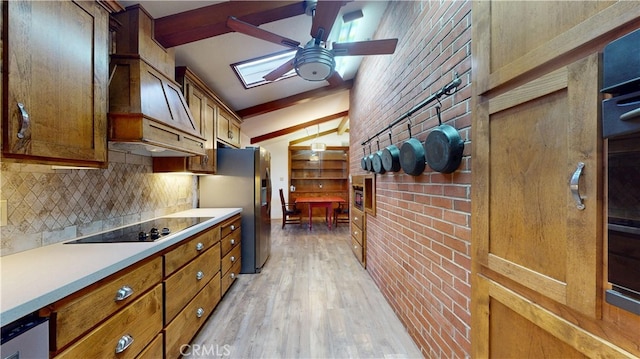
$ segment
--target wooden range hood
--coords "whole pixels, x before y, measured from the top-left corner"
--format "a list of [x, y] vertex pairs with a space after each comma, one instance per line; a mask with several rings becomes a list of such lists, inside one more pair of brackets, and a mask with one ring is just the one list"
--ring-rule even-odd
[[205, 138], [200, 135], [178, 83], [172, 80], [175, 72], [175, 56], [173, 50], [164, 48], [153, 39], [153, 19], [139, 4], [112, 16], [121, 25], [116, 33], [116, 52], [111, 55], [110, 68], [108, 130], [109, 149], [149, 156], [167, 157], [205, 155]]

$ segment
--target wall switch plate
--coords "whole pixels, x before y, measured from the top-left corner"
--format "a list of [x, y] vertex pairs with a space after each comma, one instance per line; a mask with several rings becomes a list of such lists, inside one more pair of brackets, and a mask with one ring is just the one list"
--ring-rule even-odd
[[7, 211], [8, 213], [7, 206], [7, 200], [0, 200], [0, 227], [2, 226], [6, 226], [8, 221], [8, 216]]

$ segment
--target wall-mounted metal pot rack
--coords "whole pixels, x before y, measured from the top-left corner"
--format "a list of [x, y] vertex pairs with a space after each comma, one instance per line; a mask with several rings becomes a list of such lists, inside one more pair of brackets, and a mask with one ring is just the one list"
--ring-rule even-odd
[[399, 123], [404, 120], [407, 119], [416, 112], [432, 102], [438, 100], [443, 96], [448, 96], [453, 94], [457, 91], [457, 87], [461, 84], [461, 80], [458, 75], [455, 71], [453, 80], [435, 93], [430, 96], [412, 108], [404, 114], [374, 135], [370, 137], [365, 141], [361, 143], [363, 146], [369, 143], [374, 139], [378, 138], [382, 134], [390, 130]]

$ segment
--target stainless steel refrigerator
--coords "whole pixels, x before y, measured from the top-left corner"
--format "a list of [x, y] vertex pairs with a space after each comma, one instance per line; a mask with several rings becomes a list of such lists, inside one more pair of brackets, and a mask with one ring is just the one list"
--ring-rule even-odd
[[259, 273], [266, 262], [271, 252], [270, 224], [271, 210], [271, 197], [272, 193], [270, 173], [270, 153], [262, 147], [248, 147], [244, 149], [221, 148], [217, 149], [217, 169], [215, 175], [199, 176], [199, 207], [239, 207], [243, 209], [242, 214], [241, 263], [242, 261], [241, 273]]

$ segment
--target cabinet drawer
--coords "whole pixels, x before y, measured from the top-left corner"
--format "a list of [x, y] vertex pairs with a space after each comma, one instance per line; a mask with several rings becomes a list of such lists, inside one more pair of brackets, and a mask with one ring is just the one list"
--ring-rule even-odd
[[236, 247], [239, 247], [242, 235], [241, 228], [238, 228], [227, 236], [222, 239], [221, 242], [221, 252], [223, 256], [229, 253], [230, 250]]
[[[241, 219], [240, 215], [238, 215], [227, 221], [223, 223], [220, 227], [221, 235], [220, 233], [221, 238], [224, 238], [233, 232], [234, 232], [240, 229], [241, 225]], [[240, 238], [238, 235], [238, 239]]]
[[355, 210], [352, 206], [352, 214], [351, 221], [354, 226], [359, 228], [360, 230], [364, 230], [364, 215], [362, 212]]
[[222, 258], [221, 269], [221, 273], [224, 275], [236, 262], [240, 261], [241, 251], [241, 247], [240, 245], [236, 245], [229, 253]]
[[165, 259], [165, 277], [171, 274], [191, 260], [218, 242], [220, 238], [220, 230], [217, 226], [188, 240], [183, 244], [164, 255]]
[[228, 272], [224, 274], [221, 281], [222, 293], [223, 295], [227, 291], [240, 272], [241, 268], [241, 260], [239, 260], [235, 262], [235, 263]]
[[188, 344], [199, 329], [205, 322], [219, 301], [221, 296], [220, 283], [220, 273], [218, 273], [208, 284], [176, 317], [165, 329], [166, 354], [166, 358], [176, 358], [180, 356], [180, 350], [181, 346]]
[[220, 269], [220, 245], [218, 243], [190, 263], [166, 279], [164, 283], [165, 297], [165, 324], [170, 322], [177, 314], [210, 280], [216, 276]]
[[363, 252], [361, 244], [354, 238], [352, 237], [351, 243], [351, 247], [352, 251], [361, 264], [363, 261]]
[[163, 334], [161, 333], [156, 336], [156, 337], [135, 359], [153, 359], [162, 358], [164, 353], [163, 338]]
[[162, 257], [158, 257], [132, 269], [127, 269], [113, 275], [63, 299], [52, 306], [52, 320], [56, 321], [52, 325], [55, 329], [53, 340], [53, 350], [61, 349], [73, 340], [139, 297], [162, 280]]
[[[155, 288], [132, 303], [123, 310], [119, 312], [61, 353], [57, 358], [133, 358], [144, 349], [146, 345], [152, 341], [162, 329], [162, 286], [158, 284]], [[119, 343], [126, 335], [133, 339], [130, 344], [123, 349], [121, 353], [115, 354]]]
[[351, 228], [352, 239], [356, 240], [358, 243], [358, 244], [362, 245], [363, 241], [363, 233], [361, 229], [354, 225], [352, 225]]

